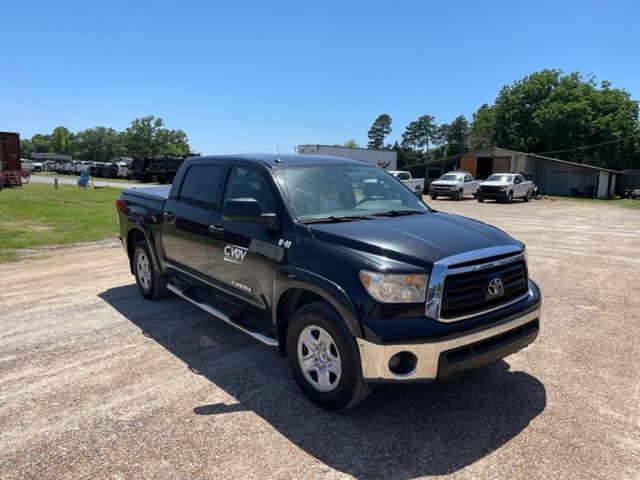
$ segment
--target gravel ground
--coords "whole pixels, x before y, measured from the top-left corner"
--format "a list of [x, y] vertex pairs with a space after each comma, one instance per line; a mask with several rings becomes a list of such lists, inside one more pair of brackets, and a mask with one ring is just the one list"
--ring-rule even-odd
[[378, 388], [363, 405], [340, 415], [324, 412], [308, 402], [296, 388], [285, 361], [274, 350], [257, 343], [175, 297], [150, 303], [137, 294], [123, 251], [115, 241], [57, 249], [1, 266], [0, 315], [0, 478], [334, 478], [410, 478], [436, 476], [455, 478], [640, 478], [640, 350], [637, 335], [640, 330], [640, 233], [640, 211], [573, 201], [541, 201], [508, 205], [441, 200], [430, 203], [439, 209], [471, 216], [497, 225], [528, 244], [530, 271], [544, 293], [543, 329], [537, 343], [502, 362], [445, 383]]

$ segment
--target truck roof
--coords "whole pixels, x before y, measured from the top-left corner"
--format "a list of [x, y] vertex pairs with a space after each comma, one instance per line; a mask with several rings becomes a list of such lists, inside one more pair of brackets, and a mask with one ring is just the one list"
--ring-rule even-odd
[[[217, 155], [194, 157], [185, 160], [192, 164], [204, 161], [217, 160], [221, 161], [236, 160], [240, 160], [258, 163], [262, 163], [271, 168], [282, 165], [286, 166], [292, 166], [317, 165], [337, 164], [372, 165], [364, 161], [354, 159], [324, 155], [298, 154], [259, 154]], [[279, 158], [283, 163], [276, 163]]]

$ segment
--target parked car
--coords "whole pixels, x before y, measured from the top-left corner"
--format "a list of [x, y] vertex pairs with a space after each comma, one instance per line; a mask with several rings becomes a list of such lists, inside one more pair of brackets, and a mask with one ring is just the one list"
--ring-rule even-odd
[[118, 172], [119, 168], [117, 164], [113, 163], [103, 163], [100, 167], [98, 176], [106, 178], [115, 178], [118, 176]]
[[124, 190], [116, 201], [121, 239], [141, 296], [152, 300], [172, 293], [287, 356], [295, 379], [302, 391], [313, 401], [328, 409], [346, 409], [365, 399], [372, 384], [442, 380], [501, 359], [531, 344], [539, 334], [541, 295], [535, 283], [529, 279], [524, 245], [499, 229], [468, 218], [434, 211], [398, 181], [378, 167], [354, 160], [320, 156], [278, 155], [205, 156], [184, 161], [171, 187], [146, 187]]
[[410, 172], [406, 171], [389, 171], [387, 172], [399, 180], [413, 192], [419, 191], [421, 195], [424, 187], [424, 179], [413, 178]]
[[47, 160], [43, 162], [44, 171], [49, 172], [54, 172], [55, 170], [55, 166], [56, 162], [52, 160]]
[[532, 198], [533, 194], [533, 182], [525, 180], [522, 174], [516, 173], [500, 173], [492, 175], [485, 181], [480, 184], [477, 193], [478, 202], [482, 202], [486, 199], [493, 199], [510, 203], [514, 199], [521, 199], [526, 202]]
[[470, 173], [461, 171], [450, 172], [442, 176], [438, 180], [431, 182], [429, 188], [429, 195], [435, 201], [440, 195], [458, 200], [462, 200], [464, 195], [471, 195], [475, 197], [478, 186], [481, 181], [474, 179]]
[[132, 161], [130, 158], [123, 158], [116, 162], [118, 168], [117, 177], [126, 179], [131, 178], [131, 171], [130, 169]]
[[36, 173], [40, 172], [44, 170], [44, 165], [40, 162], [35, 162], [31, 160], [27, 159], [21, 159], [22, 170], [30, 172]]
[[71, 174], [75, 174], [88, 173], [90, 166], [91, 168], [92, 162], [82, 161], [74, 161], [71, 165], [69, 169], [69, 170]]
[[98, 177], [101, 176], [103, 166], [107, 164], [103, 162], [92, 162], [88, 169], [88, 174], [94, 177]]

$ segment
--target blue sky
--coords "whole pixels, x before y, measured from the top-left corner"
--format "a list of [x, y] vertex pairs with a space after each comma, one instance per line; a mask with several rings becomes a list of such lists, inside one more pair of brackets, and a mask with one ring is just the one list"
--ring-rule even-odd
[[168, 127], [185, 129], [193, 149], [204, 153], [274, 152], [276, 144], [289, 153], [299, 143], [340, 143], [351, 138], [366, 145], [366, 132], [378, 113], [389, 113], [393, 119], [392, 140], [399, 137], [407, 123], [425, 113], [435, 115], [437, 123], [447, 122], [461, 114], [469, 117], [484, 102], [493, 102], [500, 87], [544, 67], [593, 74], [627, 90], [640, 101], [640, 1], [441, 1], [390, 2], [364, 1], [287, 2], [141, 1], [20, 1], [4, 2], [0, 34], [3, 62], [0, 71], [0, 131], [19, 131], [24, 138], [63, 125], [73, 131], [99, 125], [124, 129], [133, 118], [150, 114], [162, 117]]

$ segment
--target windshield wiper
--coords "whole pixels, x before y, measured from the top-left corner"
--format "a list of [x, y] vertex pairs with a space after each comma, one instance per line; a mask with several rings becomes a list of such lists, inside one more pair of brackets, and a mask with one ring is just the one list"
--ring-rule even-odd
[[391, 211], [376, 213], [375, 213], [371, 215], [378, 216], [389, 216], [389, 217], [406, 215], [419, 214], [423, 214], [427, 213], [426, 211], [412, 210], [389, 210]]
[[329, 223], [347, 221], [353, 221], [358, 220], [369, 219], [372, 217], [363, 215], [359, 216], [352, 215], [338, 216], [332, 215], [332, 216], [313, 219], [306, 220], [300, 222], [304, 224], [317, 223]]

